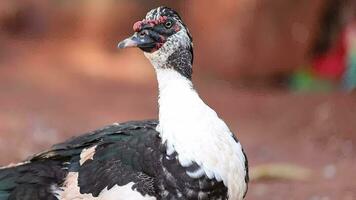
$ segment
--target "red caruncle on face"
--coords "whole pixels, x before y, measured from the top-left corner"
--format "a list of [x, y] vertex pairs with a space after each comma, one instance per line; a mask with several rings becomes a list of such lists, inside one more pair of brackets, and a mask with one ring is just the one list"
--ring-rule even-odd
[[133, 30], [136, 32], [137, 32], [141, 31], [144, 26], [146, 26], [153, 27], [160, 24], [164, 24], [167, 20], [168, 18], [165, 16], [160, 16], [158, 19], [154, 20], [147, 20], [145, 19], [141, 21], [136, 22], [133, 26]]

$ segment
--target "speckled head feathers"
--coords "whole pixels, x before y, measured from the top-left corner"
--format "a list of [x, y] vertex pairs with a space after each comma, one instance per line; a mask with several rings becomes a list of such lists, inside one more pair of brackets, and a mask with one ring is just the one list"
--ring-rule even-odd
[[169, 17], [173, 18], [183, 24], [182, 20], [178, 13], [174, 10], [170, 8], [163, 6], [156, 8], [149, 11], [146, 15], [146, 20], [156, 20], [163, 16]]
[[191, 67], [193, 60], [193, 48], [192, 37], [182, 19], [176, 11], [170, 8], [162, 6], [149, 11], [144, 19], [136, 22], [133, 26], [134, 35], [119, 43], [119, 48], [137, 47], [144, 51], [145, 55], [151, 62], [156, 69], [174, 69], [186, 77], [191, 78], [192, 71]]
[[193, 40], [191, 35], [187, 27], [178, 13], [174, 10], [170, 8], [165, 6], [163, 6], [153, 9], [146, 14], [146, 20], [156, 20], [163, 16], [167, 17], [172, 18], [180, 23], [185, 28], [188, 35], [191, 41]]

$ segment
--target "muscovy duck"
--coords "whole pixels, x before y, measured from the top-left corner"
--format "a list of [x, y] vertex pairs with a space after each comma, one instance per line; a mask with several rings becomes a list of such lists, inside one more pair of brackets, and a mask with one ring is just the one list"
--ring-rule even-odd
[[135, 121], [111, 125], [53, 146], [50, 150], [38, 154], [20, 164], [0, 168], [0, 200], [144, 200], [220, 199], [242, 200], [246, 194], [248, 181], [248, 164], [246, 156], [240, 144], [228, 127], [209, 106], [203, 102], [193, 87], [191, 79], [192, 74], [193, 52], [192, 38], [186, 26], [176, 11], [167, 7], [159, 7], [147, 13], [146, 18], [134, 24], [134, 35], [119, 43], [119, 48], [137, 47], [141, 49], [152, 64], [157, 75], [159, 90], [159, 120]]

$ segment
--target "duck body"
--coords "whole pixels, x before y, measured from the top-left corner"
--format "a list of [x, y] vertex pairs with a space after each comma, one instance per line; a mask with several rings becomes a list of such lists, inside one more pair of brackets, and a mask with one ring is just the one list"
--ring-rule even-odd
[[192, 38], [188, 30], [177, 12], [167, 7], [159, 7], [147, 13], [146, 18], [134, 24], [134, 35], [119, 43], [119, 48], [137, 47], [142, 50], [153, 66], [157, 76], [159, 93], [159, 120], [135, 121], [112, 125], [56, 145], [52, 149], [34, 156], [26, 161], [17, 165], [0, 168], [0, 200], [181, 200], [185, 199], [192, 200], [241, 200], [246, 196], [248, 180], [248, 161], [240, 143], [222, 119], [200, 97], [194, 88], [192, 81], [193, 47]]
[[81, 199], [85, 200], [138, 199], [227, 199], [227, 187], [220, 181], [203, 176], [199, 178], [191, 178], [187, 173], [193, 173], [201, 168], [196, 163], [183, 167], [177, 159], [177, 153], [167, 154], [167, 146], [163, 144], [158, 132], [156, 131], [157, 121], [152, 120], [148, 121], [134, 121], [121, 124], [115, 124], [56, 145], [50, 150], [34, 156], [18, 166], [0, 169], [0, 200], [70, 200]]

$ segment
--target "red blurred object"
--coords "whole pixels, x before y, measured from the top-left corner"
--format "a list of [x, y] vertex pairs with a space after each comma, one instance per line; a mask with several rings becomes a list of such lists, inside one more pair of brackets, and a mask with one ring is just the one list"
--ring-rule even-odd
[[340, 37], [336, 42], [333, 48], [332, 48], [326, 53], [322, 55], [315, 57], [312, 61], [313, 71], [314, 69], [315, 74], [323, 78], [335, 80], [340, 80], [345, 71], [347, 51], [346, 40], [346, 33], [344, 30], [340, 35]]

